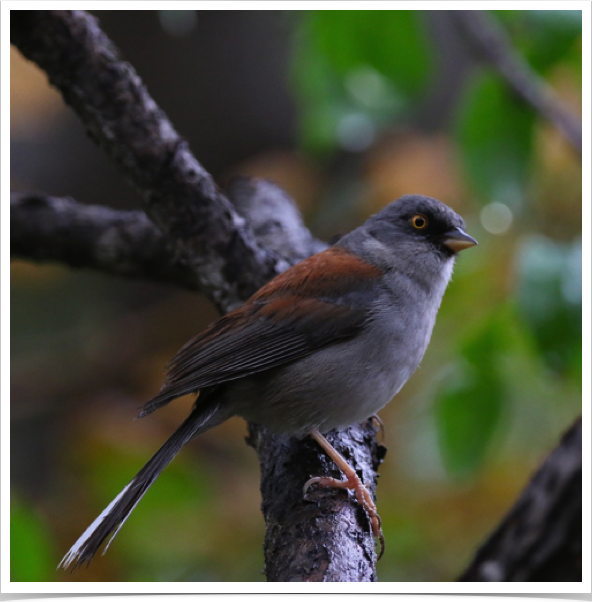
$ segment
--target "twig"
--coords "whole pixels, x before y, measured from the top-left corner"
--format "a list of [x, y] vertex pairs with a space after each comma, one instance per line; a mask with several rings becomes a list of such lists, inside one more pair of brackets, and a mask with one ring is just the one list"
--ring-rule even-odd
[[74, 268], [90, 268], [112, 274], [133, 278], [140, 278], [171, 283], [186, 288], [195, 289], [196, 281], [192, 271], [176, 260], [167, 240], [142, 211], [120, 211], [101, 206], [81, 205], [71, 198], [58, 198], [35, 193], [11, 192], [11, 256], [38, 261], [58, 261]]
[[524, 101], [529, 104], [545, 118], [556, 126], [581, 156], [582, 150], [582, 130], [581, 121], [564, 106], [544, 80], [536, 74], [513, 47], [503, 29], [483, 11], [473, 10], [450, 11], [461, 32], [482, 58], [493, 66], [505, 79], [513, 91]]

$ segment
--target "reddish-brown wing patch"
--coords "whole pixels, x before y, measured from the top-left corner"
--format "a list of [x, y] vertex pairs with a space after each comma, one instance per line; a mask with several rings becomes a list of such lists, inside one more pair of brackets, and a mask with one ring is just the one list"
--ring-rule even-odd
[[340, 247], [332, 247], [302, 261], [276, 277], [264, 286], [248, 300], [247, 304], [284, 296], [290, 293], [301, 298], [313, 298], [319, 296], [327, 298], [347, 292], [365, 282], [381, 276], [383, 272], [377, 267], [364, 261]]
[[219, 319], [182, 348], [170, 363], [166, 382], [159, 394], [144, 406], [144, 415], [182, 395], [279, 366], [305, 356], [315, 350], [353, 336], [361, 329], [368, 318], [368, 300], [373, 294], [373, 283], [383, 272], [340, 248], [333, 247], [302, 262], [279, 275], [263, 287], [242, 306]]

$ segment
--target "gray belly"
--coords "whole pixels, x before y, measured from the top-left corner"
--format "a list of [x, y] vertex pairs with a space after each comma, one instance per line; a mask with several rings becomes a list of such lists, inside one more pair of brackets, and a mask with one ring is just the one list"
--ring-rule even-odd
[[286, 432], [301, 436], [315, 429], [325, 432], [363, 421], [386, 405], [400, 389], [418, 365], [425, 350], [425, 345], [413, 350], [409, 349], [404, 332], [395, 332], [391, 325], [376, 323], [354, 341], [337, 344], [317, 352], [312, 356], [266, 373], [264, 378], [258, 375], [242, 379], [231, 384], [226, 391], [227, 401], [236, 409], [236, 413], [248, 420], [262, 424], [278, 432]]

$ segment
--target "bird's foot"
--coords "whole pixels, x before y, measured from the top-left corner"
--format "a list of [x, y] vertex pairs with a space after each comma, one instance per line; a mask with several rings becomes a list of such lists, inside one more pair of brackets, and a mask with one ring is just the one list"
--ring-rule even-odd
[[381, 527], [381, 520], [368, 488], [359, 478], [356, 473], [343, 480], [330, 477], [314, 477], [308, 480], [304, 486], [304, 496], [306, 494], [311, 485], [315, 484], [326, 489], [330, 487], [353, 490], [359, 503], [364, 509], [368, 515], [374, 537], [378, 539], [380, 543], [380, 552], [378, 558], [379, 560], [384, 552], [385, 542]]
[[381, 527], [381, 521], [379, 516], [371, 494], [368, 488], [362, 481], [354, 470], [347, 463], [343, 458], [328, 442], [320, 433], [314, 430], [311, 434], [329, 454], [345, 475], [346, 479], [342, 480], [330, 477], [314, 477], [310, 479], [305, 483], [303, 491], [305, 496], [311, 485], [315, 484], [323, 488], [332, 487], [353, 490], [358, 502], [365, 510], [369, 518], [373, 535], [380, 541], [380, 548], [378, 559], [382, 557], [385, 547], [385, 542]]

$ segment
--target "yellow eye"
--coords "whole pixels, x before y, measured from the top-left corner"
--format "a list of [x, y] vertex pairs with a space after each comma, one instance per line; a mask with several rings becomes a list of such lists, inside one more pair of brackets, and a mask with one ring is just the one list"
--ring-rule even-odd
[[421, 214], [417, 214], [412, 217], [410, 221], [413, 227], [419, 230], [421, 230], [425, 229], [428, 225], [428, 220], [425, 216]]

